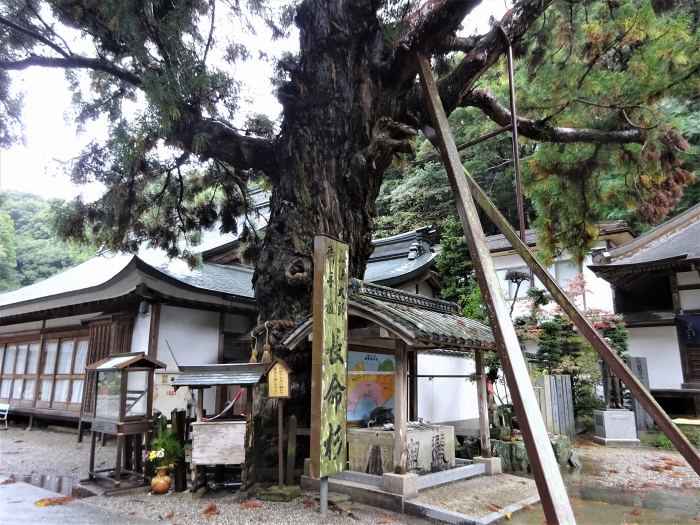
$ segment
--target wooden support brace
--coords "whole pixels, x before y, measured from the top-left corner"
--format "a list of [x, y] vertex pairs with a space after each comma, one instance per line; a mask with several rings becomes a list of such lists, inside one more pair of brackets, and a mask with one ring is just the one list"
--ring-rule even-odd
[[418, 55], [418, 68], [427, 106], [433, 122], [444, 163], [455, 199], [477, 278], [491, 324], [497, 348], [520, 423], [525, 445], [545, 514], [548, 523], [576, 523], [557, 462], [554, 455], [547, 431], [543, 422], [521, 349], [502, 293], [473, 198], [462, 174], [463, 168], [438, 92], [428, 59]]
[[568, 297], [544, 267], [521, 240], [505, 218], [469, 173], [462, 167], [461, 179], [466, 180], [477, 203], [510, 243], [515, 250], [545, 287], [562, 309], [596, 350], [615, 375], [625, 384], [635, 398], [649, 414], [694, 470], [700, 475], [700, 455], [642, 384], [584, 315]]

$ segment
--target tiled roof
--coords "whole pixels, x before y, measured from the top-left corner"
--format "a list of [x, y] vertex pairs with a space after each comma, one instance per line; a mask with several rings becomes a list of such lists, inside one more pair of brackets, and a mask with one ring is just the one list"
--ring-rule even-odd
[[48, 309], [62, 308], [71, 305], [118, 298], [133, 293], [137, 287], [144, 284], [151, 288], [161, 288], [163, 293], [201, 301], [209, 301], [213, 293], [217, 303], [223, 302], [230, 303], [230, 296], [238, 297], [242, 302], [253, 303], [252, 269], [240, 266], [224, 266], [205, 262], [199, 267], [191, 268], [183, 261], [174, 259], [170, 261], [157, 252], [146, 251], [139, 255], [113, 254], [99, 255], [79, 265], [34, 284], [17, 290], [0, 294], [0, 319]]
[[428, 226], [389, 237], [373, 240], [374, 251], [368, 262], [363, 280], [384, 285], [394, 285], [411, 279], [427, 273], [435, 262], [436, 254], [432, 248], [434, 232]]
[[[409, 293], [353, 279], [350, 286], [349, 303], [349, 314], [367, 319], [381, 326], [401, 338], [409, 345], [431, 348], [450, 348], [457, 349], [492, 348], [494, 343], [492, 332], [487, 326], [461, 316], [456, 304]], [[307, 316], [285, 337], [284, 344], [292, 347], [299, 343], [312, 329], [312, 318]]]
[[589, 267], [597, 271], [627, 267], [659, 264], [686, 263], [693, 261], [700, 261], [700, 204], [697, 204], [683, 213], [647, 232], [634, 240], [608, 252], [599, 253], [594, 259], [595, 264]]

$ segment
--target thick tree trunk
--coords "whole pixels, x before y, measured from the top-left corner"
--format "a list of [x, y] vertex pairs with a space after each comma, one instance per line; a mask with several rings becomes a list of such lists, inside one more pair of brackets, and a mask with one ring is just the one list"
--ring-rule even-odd
[[279, 91], [284, 108], [284, 126], [277, 147], [281, 159], [279, 172], [271, 174], [273, 185], [270, 215], [263, 245], [256, 266], [255, 291], [261, 320], [297, 319], [310, 313], [313, 235], [325, 233], [349, 243], [351, 275], [361, 277], [371, 250], [371, 226], [382, 175], [397, 148], [404, 144], [411, 131], [383, 116], [392, 111], [382, 93], [380, 76], [373, 64], [376, 49], [382, 46], [379, 25], [371, 11], [352, 16], [351, 10], [360, 11], [362, 3], [314, 1], [304, 3], [297, 17], [301, 41], [299, 62], [286, 64], [291, 81]]

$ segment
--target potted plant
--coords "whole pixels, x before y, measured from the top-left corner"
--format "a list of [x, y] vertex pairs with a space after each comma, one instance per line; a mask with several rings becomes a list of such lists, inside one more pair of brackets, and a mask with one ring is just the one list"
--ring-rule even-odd
[[156, 475], [151, 481], [151, 488], [153, 493], [158, 494], [163, 494], [167, 493], [171, 485], [171, 479], [167, 472], [168, 468], [184, 457], [184, 450], [174, 433], [170, 430], [167, 430], [151, 441], [151, 450], [145, 451], [144, 456], [148, 461], [152, 462], [156, 470]]

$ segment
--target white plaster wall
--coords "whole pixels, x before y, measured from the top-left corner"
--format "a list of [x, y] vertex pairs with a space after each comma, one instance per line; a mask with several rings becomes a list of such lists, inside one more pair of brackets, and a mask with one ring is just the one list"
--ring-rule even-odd
[[679, 285], [683, 285], [700, 284], [700, 274], [694, 270], [689, 272], [683, 272], [677, 273], [677, 279]]
[[[610, 285], [604, 280], [595, 276], [586, 266], [591, 263], [591, 259], [588, 255], [581, 266], [586, 285], [585, 302], [585, 308], [613, 312], [613, 294]], [[508, 297], [509, 284], [505, 277], [508, 271], [518, 269], [526, 272], [528, 267], [519, 255], [511, 253], [500, 255], [496, 253], [493, 257], [494, 266], [500, 281], [502, 291], [508, 305], [512, 304], [512, 298]], [[513, 318], [530, 313], [530, 302], [527, 296], [528, 282], [523, 282], [518, 291], [518, 298], [514, 307], [512, 316]], [[571, 262], [571, 255], [566, 252], [555, 260], [553, 265], [547, 267], [549, 274], [556, 279], [555, 267], [557, 263]], [[557, 307], [553, 302], [543, 308], [544, 313], [553, 314]], [[535, 286], [544, 290], [543, 284], [535, 277]], [[565, 291], [568, 287], [565, 279], [560, 285]], [[577, 299], [577, 304], [581, 309], [584, 305], [583, 300]]]
[[[687, 310], [700, 309], [700, 289], [695, 290], [687, 290], [679, 291], [679, 296], [682, 310]], [[696, 271], [689, 272], [685, 272], [677, 273], [678, 286], [689, 285], [696, 285], [700, 284], [700, 274]]]
[[689, 310], [700, 309], [700, 290], [683, 290], [679, 291], [680, 301], [682, 310]]
[[[418, 417], [430, 422], [439, 422], [478, 418], [476, 382], [463, 378], [434, 378], [432, 381], [426, 377], [418, 379]], [[474, 360], [470, 358], [427, 354], [419, 354], [417, 361], [418, 375], [469, 375], [475, 372]]]
[[131, 347], [131, 352], [139, 352], [148, 353], [148, 345], [150, 332], [151, 314], [153, 308], [151, 305], [147, 314], [142, 314], [138, 313], [135, 318], [133, 327]]
[[650, 389], [679, 389], [683, 381], [681, 364], [675, 326], [663, 326], [659, 327], [628, 327], [629, 334], [628, 347], [630, 355], [638, 357], [646, 357], [649, 376]]
[[[219, 323], [220, 317], [218, 312], [189, 309], [163, 305], [161, 309], [156, 358], [167, 365], [167, 371], [174, 373], [178, 371], [167, 345], [166, 339], [170, 346], [179, 365], [212, 364], [218, 362], [219, 335], [220, 331]], [[205, 389], [204, 407], [209, 414], [213, 414], [215, 407], [215, 388]]]

